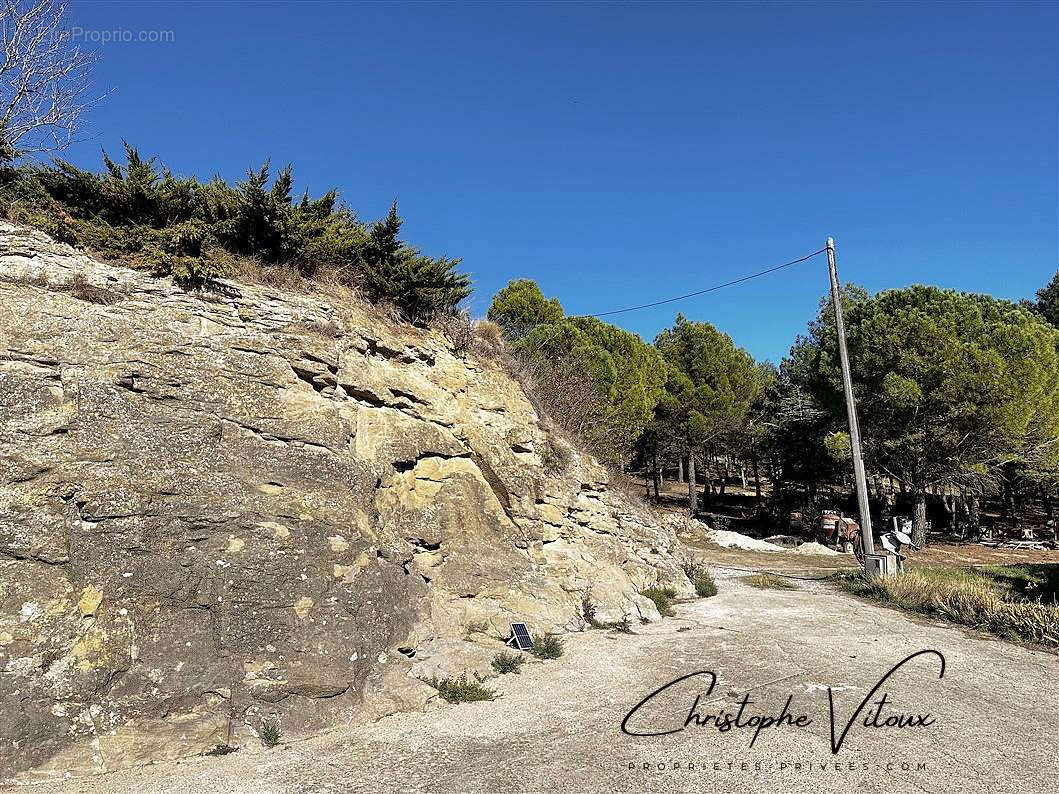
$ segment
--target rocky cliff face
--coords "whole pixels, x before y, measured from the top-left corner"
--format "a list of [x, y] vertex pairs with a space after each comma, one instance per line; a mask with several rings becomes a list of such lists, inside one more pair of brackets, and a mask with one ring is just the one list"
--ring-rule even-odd
[[166, 280], [98, 263], [31, 230], [0, 224], [0, 720], [0, 779], [90, 772], [252, 740], [264, 717], [276, 716], [286, 736], [432, 704], [436, 693], [422, 678], [487, 670], [510, 621], [525, 620], [538, 632], [578, 629], [582, 594], [590, 590], [603, 619], [658, 617], [639, 589], [660, 581], [686, 591], [679, 541], [609, 485], [605, 470], [548, 432], [517, 384], [492, 363], [460, 359], [440, 336], [387, 322], [357, 305], [242, 286], [226, 295], [185, 293]]

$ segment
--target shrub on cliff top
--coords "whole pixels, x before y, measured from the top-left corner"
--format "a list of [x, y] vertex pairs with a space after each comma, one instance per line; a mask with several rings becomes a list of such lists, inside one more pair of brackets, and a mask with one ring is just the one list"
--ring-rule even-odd
[[8, 218], [37, 227], [60, 240], [92, 250], [103, 257], [151, 269], [194, 287], [233, 274], [233, 256], [260, 262], [264, 270], [287, 270], [304, 282], [318, 277], [359, 288], [373, 301], [391, 304], [408, 321], [421, 324], [452, 310], [471, 293], [468, 276], [457, 271], [459, 259], [429, 257], [400, 239], [402, 223], [395, 201], [385, 219], [367, 226], [339, 201], [335, 189], [313, 200], [306, 191], [298, 200], [293, 195], [293, 174], [289, 165], [273, 174], [268, 163], [247, 172], [246, 179], [233, 185], [217, 177], [204, 183], [193, 177], [181, 178], [126, 143], [124, 165], [104, 154], [104, 171], [95, 174], [58, 159], [51, 166], [32, 165], [0, 168], [0, 209]]

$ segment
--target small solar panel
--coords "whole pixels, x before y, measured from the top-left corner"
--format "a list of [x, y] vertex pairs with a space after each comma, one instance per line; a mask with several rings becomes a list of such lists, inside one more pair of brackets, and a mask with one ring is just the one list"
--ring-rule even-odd
[[507, 642], [519, 650], [530, 650], [533, 646], [533, 641], [526, 623], [511, 623], [511, 637]]

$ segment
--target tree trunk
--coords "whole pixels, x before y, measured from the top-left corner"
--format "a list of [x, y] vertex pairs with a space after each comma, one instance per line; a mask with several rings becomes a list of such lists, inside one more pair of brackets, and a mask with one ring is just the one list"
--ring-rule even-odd
[[761, 483], [759, 473], [757, 454], [755, 452], [752, 457], [752, 466], [755, 485], [755, 496], [757, 500], [761, 500]]
[[708, 457], [704, 455], [702, 463], [702, 469], [704, 484], [702, 502], [704, 509], [713, 504], [714, 485]]
[[695, 467], [694, 452], [688, 455], [688, 477], [689, 495], [688, 504], [689, 516], [695, 517], [697, 510], [697, 491]]
[[968, 499], [968, 520], [970, 525], [969, 534], [975, 539], [980, 539], [981, 535], [979, 505], [978, 494], [972, 493]]
[[1005, 466], [1002, 490], [1002, 500], [1001, 519], [1007, 521], [1014, 523], [1011, 507], [1013, 503], [1010, 475], [1010, 466]]
[[926, 543], [926, 490], [920, 486], [915, 486], [913, 490], [914, 502], [912, 537], [914, 543], [918, 546], [925, 547]]
[[685, 480], [684, 463], [683, 456], [678, 459], [678, 482], [682, 484]]
[[657, 454], [653, 458], [654, 469], [653, 474], [654, 495], [656, 500], [660, 498], [660, 493], [662, 481], [662, 472]]
[[942, 491], [941, 498], [941, 503], [943, 508], [947, 515], [949, 523], [950, 530], [955, 531], [956, 516], [955, 507], [955, 497], [951, 497], [951, 503], [950, 500], [950, 495]]

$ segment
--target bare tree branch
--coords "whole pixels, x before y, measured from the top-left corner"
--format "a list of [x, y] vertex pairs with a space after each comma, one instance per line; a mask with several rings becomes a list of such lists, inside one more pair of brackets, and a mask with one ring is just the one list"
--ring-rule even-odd
[[92, 66], [97, 54], [83, 50], [71, 40], [70, 34], [63, 24], [68, 4], [60, 0], [0, 0], [0, 38], [5, 56], [0, 67], [0, 159], [63, 150], [72, 143], [82, 115], [98, 98], [87, 98]]

